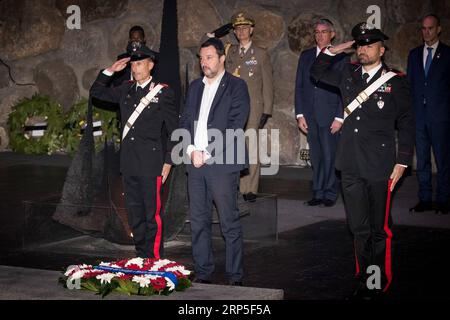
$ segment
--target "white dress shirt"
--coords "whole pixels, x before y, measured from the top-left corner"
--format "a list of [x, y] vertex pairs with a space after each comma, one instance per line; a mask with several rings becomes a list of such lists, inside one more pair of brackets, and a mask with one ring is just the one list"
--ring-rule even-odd
[[364, 65], [361, 69], [362, 71], [362, 75], [366, 73], [370, 74], [366, 81], [368, 83], [373, 77], [381, 68], [382, 67], [382, 63], [380, 61], [380, 64], [373, 68], [369, 71], [367, 71], [364, 69]]
[[433, 48], [432, 53], [432, 58], [434, 58], [437, 48], [439, 44], [439, 41], [438, 41], [431, 46], [429, 46], [425, 43], [424, 42], [423, 57], [423, 65], [425, 69], [426, 60], [428, 55], [428, 50], [426, 49], [430, 47]]
[[189, 145], [187, 149], [187, 153], [190, 158], [192, 151], [203, 151], [205, 154], [205, 160], [209, 158], [210, 156], [206, 149], [208, 145], [208, 135], [207, 128], [209, 114], [212, 106], [213, 101], [225, 72], [224, 70], [213, 83], [209, 83], [206, 77], [203, 78], [203, 82], [205, 85], [203, 92], [197, 125], [195, 131], [194, 141], [194, 145]]

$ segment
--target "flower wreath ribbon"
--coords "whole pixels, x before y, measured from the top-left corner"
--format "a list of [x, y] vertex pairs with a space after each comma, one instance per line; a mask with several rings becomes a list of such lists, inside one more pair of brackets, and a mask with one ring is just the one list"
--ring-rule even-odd
[[93, 266], [94, 269], [106, 271], [114, 273], [121, 273], [135, 275], [153, 275], [157, 276], [166, 277], [170, 279], [173, 283], [176, 287], [178, 283], [178, 280], [175, 274], [171, 272], [156, 271], [140, 270], [134, 270], [125, 268], [121, 268], [102, 266]]

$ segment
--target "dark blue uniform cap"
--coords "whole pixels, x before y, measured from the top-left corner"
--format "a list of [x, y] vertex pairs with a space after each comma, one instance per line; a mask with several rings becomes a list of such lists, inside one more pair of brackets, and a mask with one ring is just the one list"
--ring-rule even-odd
[[372, 25], [365, 22], [361, 22], [352, 28], [352, 36], [355, 41], [355, 45], [362, 46], [367, 45], [381, 41], [387, 40], [390, 38], [384, 34], [381, 30], [376, 28]]
[[155, 63], [157, 62], [158, 58], [158, 53], [150, 49], [146, 46], [145, 45], [141, 45], [139, 46], [133, 49], [133, 50], [130, 57], [131, 57], [130, 61], [137, 61], [149, 58]]

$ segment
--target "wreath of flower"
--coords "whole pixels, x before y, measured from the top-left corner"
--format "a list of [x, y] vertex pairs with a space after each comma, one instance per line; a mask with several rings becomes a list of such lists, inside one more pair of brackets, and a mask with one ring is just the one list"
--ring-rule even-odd
[[[13, 151], [28, 154], [46, 154], [50, 155], [54, 153], [63, 151], [63, 135], [62, 135], [64, 123], [63, 118], [63, 113], [61, 105], [52, 100], [48, 97], [36, 94], [31, 98], [27, 98], [23, 99], [13, 107], [8, 119], [8, 124], [10, 135], [10, 146]], [[31, 137], [26, 131], [27, 122], [34, 118], [39, 118], [45, 120], [47, 126], [42, 137]]]
[[131, 295], [142, 295], [146, 296], [157, 295], [168, 295], [175, 291], [183, 291], [191, 286], [191, 282], [187, 277], [192, 273], [181, 265], [173, 261], [162, 259], [134, 258], [111, 262], [103, 262], [96, 266], [89, 265], [85, 264], [68, 267], [59, 281], [65, 288], [72, 289], [82, 289], [92, 291], [104, 297], [112, 292], [116, 292]]
[[[78, 150], [82, 136], [87, 124], [87, 119], [88, 101], [84, 99], [73, 106], [67, 115], [65, 121], [66, 124], [64, 132], [65, 149], [67, 153], [72, 154]], [[120, 142], [120, 131], [118, 125], [118, 120], [114, 111], [110, 111], [94, 107], [93, 108], [93, 123], [101, 121], [101, 128], [102, 134], [94, 137], [95, 151], [98, 152], [102, 150], [104, 146], [105, 139], [108, 141], [113, 141], [117, 146]]]

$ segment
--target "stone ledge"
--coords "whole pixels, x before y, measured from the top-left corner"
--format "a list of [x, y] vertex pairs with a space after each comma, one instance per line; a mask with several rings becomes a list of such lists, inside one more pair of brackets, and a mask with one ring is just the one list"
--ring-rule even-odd
[[[0, 300], [101, 300], [100, 296], [96, 295], [92, 292], [81, 290], [71, 291], [58, 284], [58, 279], [62, 274], [58, 272], [45, 270], [3, 266], [0, 266]], [[198, 284], [193, 284], [193, 286], [184, 292], [176, 292], [168, 296], [152, 296], [148, 297], [138, 296], [130, 296], [113, 293], [104, 298], [106, 300], [215, 300], [282, 300], [284, 296], [283, 290], [279, 289], [271, 289], [247, 287], [236, 287], [220, 285]]]

